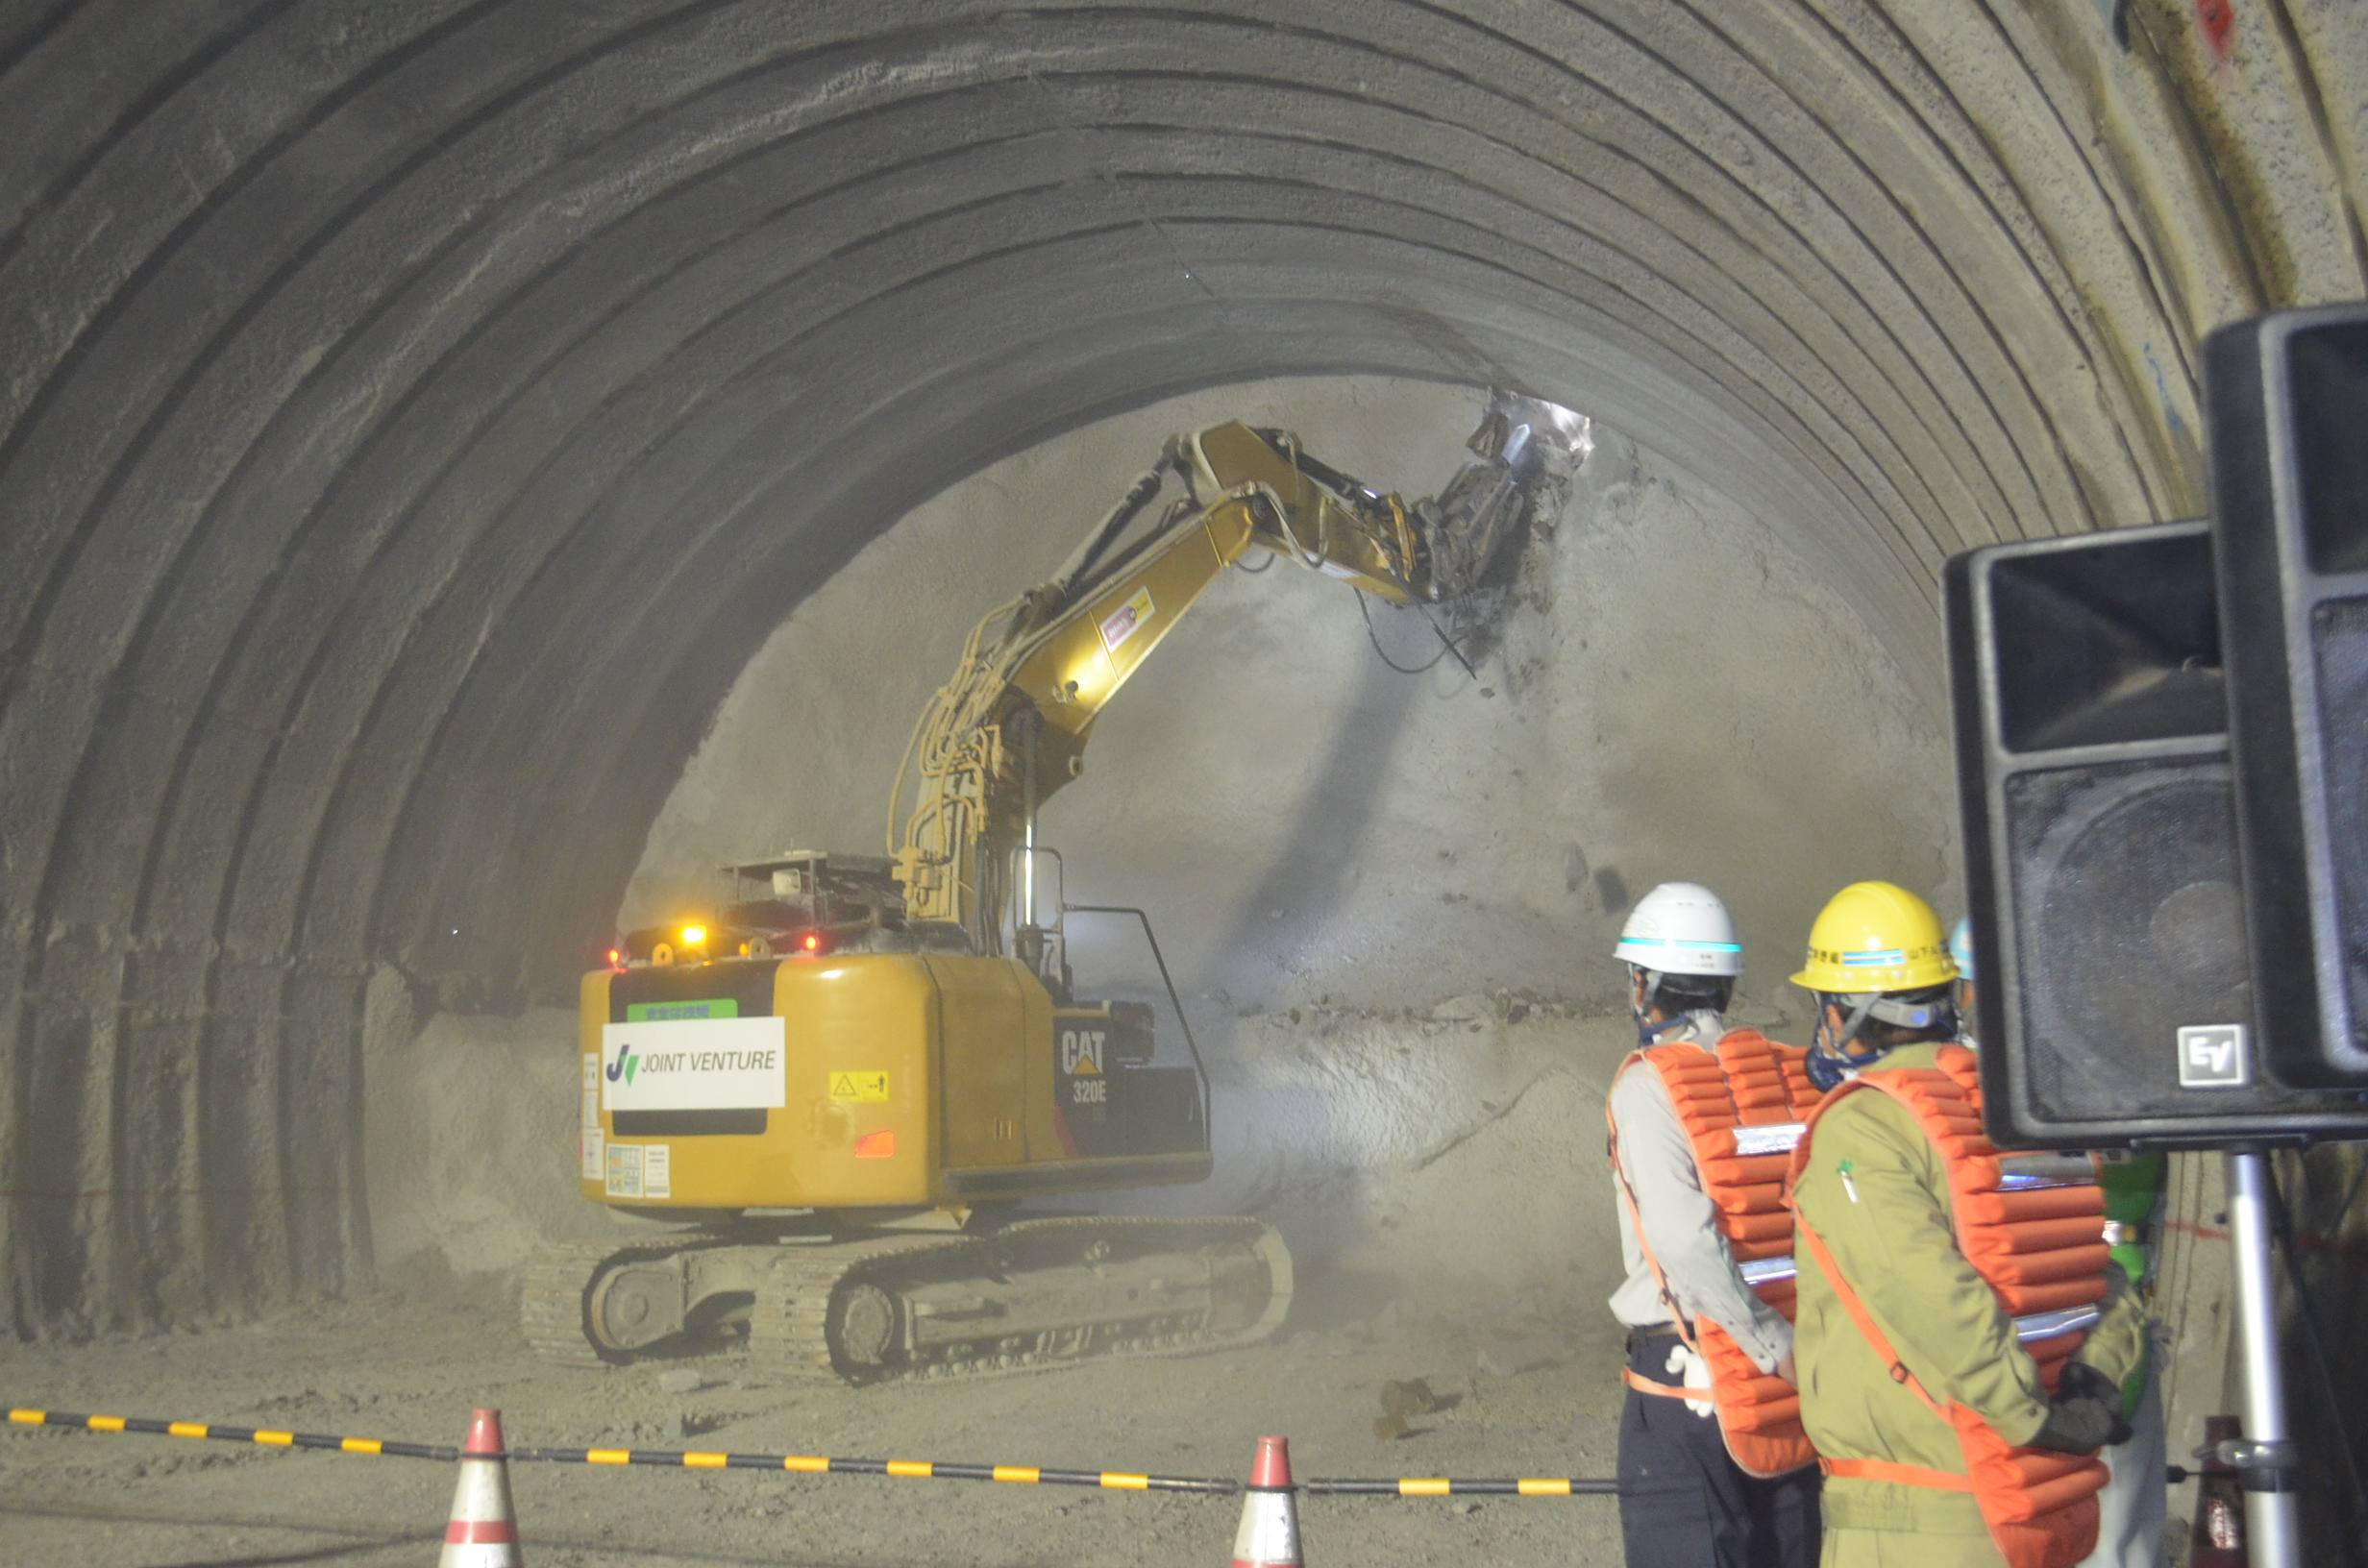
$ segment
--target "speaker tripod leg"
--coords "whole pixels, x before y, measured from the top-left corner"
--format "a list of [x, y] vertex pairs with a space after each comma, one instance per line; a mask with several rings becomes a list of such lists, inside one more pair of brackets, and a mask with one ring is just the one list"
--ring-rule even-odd
[[2288, 1422], [2272, 1262], [2271, 1174], [2266, 1154], [2233, 1148], [2225, 1154], [2232, 1275], [2236, 1299], [2236, 1327], [2244, 1375], [2244, 1437], [2235, 1453], [2224, 1456], [2239, 1467], [2245, 1490], [2247, 1541], [2252, 1568], [2304, 1568], [2299, 1500], [2300, 1468]]

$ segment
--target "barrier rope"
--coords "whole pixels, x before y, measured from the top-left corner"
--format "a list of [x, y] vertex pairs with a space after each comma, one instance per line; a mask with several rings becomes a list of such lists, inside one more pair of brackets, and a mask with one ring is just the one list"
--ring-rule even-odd
[[1425, 1498], [1462, 1496], [1566, 1497], [1580, 1495], [1616, 1496], [1617, 1481], [1608, 1479], [1560, 1478], [1527, 1478], [1463, 1480], [1446, 1478], [1312, 1479], [1297, 1482], [1297, 1489], [1305, 1495], [1328, 1496]]
[[408, 1443], [372, 1438], [331, 1435], [216, 1423], [202, 1423], [151, 1418], [60, 1412], [12, 1407], [8, 1413], [9, 1424], [15, 1427], [53, 1427], [106, 1433], [149, 1434], [189, 1439], [245, 1442], [271, 1447], [334, 1451], [360, 1456], [416, 1458], [456, 1463], [459, 1446]]
[[[1079, 1470], [938, 1461], [612, 1447], [511, 1447], [499, 1457], [516, 1462], [662, 1467], [692, 1470], [754, 1469], [814, 1475], [870, 1476], [902, 1480], [945, 1480], [1225, 1496], [1240, 1495], [1245, 1483], [1227, 1479], [1163, 1476], [1140, 1472]], [[53, 1428], [99, 1433], [150, 1435], [454, 1463], [461, 1458], [459, 1445], [431, 1444], [228, 1424], [10, 1408], [7, 1424], [18, 1428]], [[1575, 1478], [1460, 1479], [1441, 1478], [1344, 1478], [1300, 1480], [1295, 1490], [1310, 1496], [1428, 1498], [1457, 1496], [1561, 1497], [1616, 1494], [1616, 1482]]]

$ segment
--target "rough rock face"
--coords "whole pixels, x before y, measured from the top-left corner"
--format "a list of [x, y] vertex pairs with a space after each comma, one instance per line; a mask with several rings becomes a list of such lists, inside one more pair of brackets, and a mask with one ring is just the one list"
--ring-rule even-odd
[[1930, 701], [1936, 566], [1959, 544], [2190, 513], [2200, 494], [2193, 348], [2205, 328], [2258, 305], [2358, 293], [2365, 44], [2343, 6], [2241, 6], [2208, 37], [2179, 0], [1997, 7], [1801, 0], [1748, 6], [1210, 0], [1154, 8], [947, 1], [191, 0], [162, 25], [146, 0], [26, 0], [0, 18], [0, 1280], [11, 1328], [173, 1318], [340, 1286], [369, 1258], [359, 1166], [366, 976], [381, 960], [496, 1002], [559, 984], [604, 924], [714, 705], [784, 614], [896, 516], [980, 466], [1098, 418], [1182, 391], [1314, 371], [1510, 382], [1600, 415], [1796, 543]]
[[[1351, 588], [1286, 564], [1220, 581], [1097, 722], [1083, 777], [1047, 806], [1039, 838], [1063, 851], [1070, 900], [1146, 906], [1204, 1034], [1221, 1038], [1231, 1014], [1318, 1002], [1396, 1008], [1497, 987], [1612, 1003], [1621, 976], [1608, 951], [1630, 902], [1660, 879], [1699, 879], [1722, 889], [1743, 922], [1754, 992], [1781, 994], [1817, 901], [1846, 879], [1877, 872], [1948, 897], [1956, 838], [1947, 738], [1852, 605], [1778, 530], [1608, 431], [1558, 509], [1541, 520], [1509, 601], [1462, 666], [1419, 614], [1373, 606], [1370, 632]], [[1232, 417], [1296, 429], [1313, 453], [1376, 485], [1421, 495], [1454, 472], [1482, 397], [1470, 389], [1368, 379], [1277, 381], [1201, 394], [1112, 420], [983, 472], [901, 521], [801, 605], [749, 667], [659, 818], [628, 899], [627, 920], [657, 920], [714, 896], [716, 865], [793, 845], [880, 852], [889, 786], [909, 727], [978, 615], [1048, 575], [1169, 434]], [[1072, 960], [1088, 993], [1151, 997], [1157, 977], [1131, 922], [1077, 920]]]

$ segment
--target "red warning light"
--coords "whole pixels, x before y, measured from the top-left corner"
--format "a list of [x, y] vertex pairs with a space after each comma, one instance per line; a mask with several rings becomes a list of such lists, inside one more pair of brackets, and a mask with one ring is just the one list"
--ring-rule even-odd
[[622, 961], [623, 955], [620, 949], [616, 947], [612, 947], [607, 950], [607, 959], [609, 966], [613, 968], [618, 968], [623, 967]]
[[814, 953], [819, 952], [821, 945], [821, 939], [818, 933], [808, 931], [802, 939], [802, 949], [807, 953]]
[[853, 1158], [861, 1160], [889, 1159], [894, 1157], [896, 1149], [896, 1135], [893, 1129], [882, 1129], [862, 1135], [852, 1144]]

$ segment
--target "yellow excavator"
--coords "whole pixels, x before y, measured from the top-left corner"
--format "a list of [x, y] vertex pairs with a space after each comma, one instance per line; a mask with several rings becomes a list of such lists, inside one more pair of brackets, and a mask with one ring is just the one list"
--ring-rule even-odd
[[915, 727], [891, 795], [886, 856], [797, 851], [728, 868], [732, 897], [696, 918], [626, 934], [580, 985], [580, 1186], [585, 1199], [672, 1225], [612, 1245], [550, 1250], [529, 1264], [520, 1316], [538, 1355], [577, 1365], [620, 1361], [742, 1333], [769, 1374], [858, 1384], [1037, 1369], [1102, 1354], [1180, 1354], [1252, 1343], [1278, 1328], [1292, 1298], [1292, 1264], [1279, 1236], [1259, 1221], [1024, 1213], [1024, 1201], [1198, 1181], [1211, 1172], [1209, 1081], [1171, 982], [1189, 1066], [1157, 1059], [1149, 1005], [1079, 999], [1067, 959], [1066, 918], [1083, 913], [1134, 919], [1167, 977], [1147, 915], [1061, 902], [1058, 855], [1035, 843], [1037, 815], [1048, 796], [1079, 775], [1094, 718], [1223, 572], [1253, 550], [1278, 555], [1394, 604], [1452, 607], [1504, 587], [1540, 494], [1586, 453], [1586, 420], [1553, 404], [1496, 394], [1469, 443], [1474, 455], [1435, 499], [1410, 505], [1317, 461], [1289, 433], [1229, 422], [1173, 440], [1051, 579], [987, 615]]

